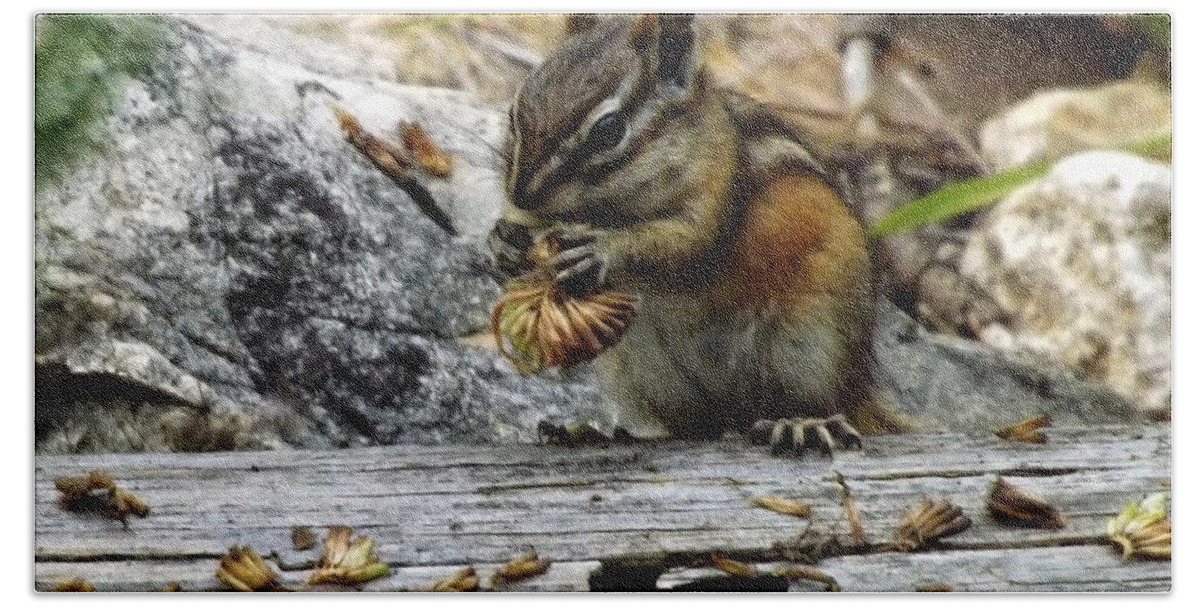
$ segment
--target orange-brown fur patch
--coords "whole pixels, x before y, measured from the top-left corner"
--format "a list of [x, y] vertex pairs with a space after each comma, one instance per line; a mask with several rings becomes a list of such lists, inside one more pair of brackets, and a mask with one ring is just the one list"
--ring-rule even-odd
[[863, 232], [835, 191], [818, 177], [811, 175], [788, 175], [765, 184], [749, 205], [731, 256], [731, 269], [727, 283], [719, 296], [735, 309], [760, 309], [769, 302], [793, 309], [804, 309], [815, 295], [832, 295], [836, 297], [856, 297], [858, 291], [856, 283], [864, 282], [867, 271]]

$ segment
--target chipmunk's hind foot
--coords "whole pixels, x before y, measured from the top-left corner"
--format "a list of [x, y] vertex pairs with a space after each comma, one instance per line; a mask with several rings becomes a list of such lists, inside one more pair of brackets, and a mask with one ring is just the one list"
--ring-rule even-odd
[[615, 444], [624, 445], [635, 443], [640, 441], [623, 428], [618, 426], [614, 428], [611, 436], [592, 423], [561, 423], [549, 420], [543, 420], [538, 423], [538, 432], [539, 442], [548, 445], [554, 445], [566, 447], [604, 447]]
[[839, 414], [828, 418], [809, 418], [803, 417], [759, 420], [752, 427], [749, 436], [750, 442], [760, 445], [770, 445], [773, 454], [791, 454], [802, 456], [806, 450], [816, 450], [830, 457], [838, 447], [849, 449], [863, 449], [862, 435], [848, 423], [844, 415]]

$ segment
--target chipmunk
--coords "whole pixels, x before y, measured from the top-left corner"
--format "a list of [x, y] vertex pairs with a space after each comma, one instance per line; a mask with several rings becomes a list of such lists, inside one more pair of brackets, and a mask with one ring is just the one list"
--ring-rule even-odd
[[711, 86], [701, 65], [690, 15], [596, 18], [572, 24], [570, 38], [526, 80], [511, 108], [505, 183], [511, 206], [488, 237], [498, 275], [515, 276], [529, 268], [525, 253], [540, 232], [555, 231], [563, 250], [552, 260], [561, 287], [581, 295], [608, 284], [640, 295], [639, 315], [621, 341], [596, 359], [604, 393], [612, 406], [616, 424], [635, 438], [717, 438], [727, 431], [748, 431], [752, 439], [784, 452], [861, 446], [861, 433], [897, 432], [910, 427], [906, 418], [883, 405], [872, 390], [872, 282], [865, 234], [818, 161], [784, 122], [748, 97]]

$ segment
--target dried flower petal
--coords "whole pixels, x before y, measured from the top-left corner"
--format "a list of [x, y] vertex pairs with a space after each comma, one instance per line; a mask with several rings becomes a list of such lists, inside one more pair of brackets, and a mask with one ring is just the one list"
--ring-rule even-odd
[[1052, 420], [1049, 415], [1043, 414], [1036, 417], [1030, 418], [994, 432], [999, 438], [1014, 441], [1039, 444], [1047, 442], [1047, 435], [1038, 429], [1052, 426]]
[[1066, 526], [1066, 518], [1057, 508], [1040, 498], [1020, 489], [997, 476], [993, 482], [989, 491], [987, 505], [992, 514], [1001, 522], [1052, 529], [1059, 529]]
[[962, 508], [946, 500], [931, 501], [927, 499], [909, 508], [904, 514], [894, 534], [894, 546], [903, 551], [911, 551], [924, 546], [928, 543], [966, 530], [972, 523], [968, 517], [964, 516]]
[[1120, 513], [1108, 522], [1107, 533], [1111, 540], [1121, 548], [1123, 559], [1138, 556], [1156, 559], [1171, 559], [1171, 523], [1167, 518], [1166, 505], [1167, 493], [1157, 493], [1147, 497], [1141, 501], [1130, 501]]
[[545, 263], [558, 251], [557, 238], [552, 234], [538, 240], [528, 254], [534, 265], [533, 271], [509, 282], [505, 293], [493, 309], [491, 327], [498, 349], [520, 371], [528, 373], [551, 367], [568, 368], [591, 360], [618, 341], [636, 314], [636, 297], [624, 292], [608, 289], [577, 298], [569, 295], [555, 283], [555, 271]]
[[501, 566], [493, 575], [490, 580], [493, 587], [522, 580], [545, 573], [552, 566], [549, 560], [541, 559], [536, 551], [530, 550], [513, 558]]
[[373, 540], [365, 536], [361, 536], [351, 541], [352, 529], [345, 526], [333, 526], [326, 537], [323, 555], [317, 568], [308, 580], [308, 585], [327, 584], [356, 585], [387, 575], [389, 570], [387, 564], [380, 561], [376, 553]]
[[808, 518], [811, 514], [811, 507], [806, 503], [775, 496], [755, 496], [750, 499], [754, 505], [782, 514]]
[[711, 552], [710, 558], [714, 566], [718, 569], [730, 575], [751, 578], [757, 578], [759, 574], [758, 570], [753, 566], [740, 561], [734, 560], [718, 552]]
[[95, 592], [98, 590], [86, 580], [77, 577], [59, 582], [56, 586], [51, 589], [52, 592]]
[[472, 592], [479, 590], [479, 579], [474, 567], [465, 567], [438, 581], [433, 584], [429, 591], [434, 592]]
[[286, 589], [280, 584], [276, 573], [254, 549], [246, 546], [233, 546], [222, 559], [216, 573], [218, 579], [235, 590], [245, 592], [268, 591], [285, 591]]
[[419, 124], [412, 122], [401, 125], [401, 136], [405, 149], [425, 172], [437, 177], [447, 177], [452, 173], [454, 166], [454, 158], [437, 146]]

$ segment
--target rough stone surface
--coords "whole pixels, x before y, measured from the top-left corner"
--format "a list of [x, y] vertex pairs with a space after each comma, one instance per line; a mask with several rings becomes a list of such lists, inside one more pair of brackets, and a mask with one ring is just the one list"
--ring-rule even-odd
[[1055, 89], [1038, 93], [1004, 111], [984, 124], [979, 133], [981, 157], [994, 169], [1001, 170], [1050, 156], [1060, 157], [1090, 149], [1116, 147], [1172, 131], [1171, 91], [1154, 82], [1124, 81], [1097, 88]]
[[[85, 160], [60, 184], [39, 190], [35, 206], [37, 439], [45, 452], [233, 449], [252, 447], [326, 447], [378, 443], [530, 441], [541, 417], [596, 418], [600, 397], [589, 370], [521, 377], [491, 350], [473, 346], [499, 291], [487, 275], [482, 237], [500, 211], [498, 150], [503, 114], [455, 92], [401, 86], [364, 75], [296, 63], [270, 45], [235, 45], [195, 24], [170, 18], [166, 63], [145, 81], [131, 82], [103, 132], [108, 147]], [[1051, 366], [1035, 372], [991, 348], [923, 333], [897, 310], [884, 308], [877, 347], [884, 386], [902, 407], [932, 427], [977, 427], [979, 417], [1009, 423], [1027, 411], [1045, 410], [1086, 420], [1130, 418], [1128, 403]], [[459, 160], [453, 177], [425, 184], [461, 234], [451, 238], [421, 214], [410, 199], [344, 142], [327, 104], [336, 97], [374, 133], [388, 134], [399, 120], [415, 120]]]
[[[114, 398], [97, 387], [116, 379], [139, 397], [121, 407], [172, 412], [180, 406], [200, 412], [238, 412], [263, 421], [231, 447], [485, 440], [530, 434], [538, 416], [547, 413], [573, 414], [596, 401], [596, 390], [586, 382], [518, 377], [494, 356], [459, 343], [457, 338], [481, 331], [498, 290], [488, 275], [480, 237], [499, 213], [500, 195], [494, 150], [501, 134], [500, 116], [465, 95], [308, 71], [277, 56], [229, 45], [198, 27], [171, 19], [166, 62], [147, 82], [131, 82], [104, 130], [107, 149], [88, 159], [59, 185], [39, 191], [36, 206], [36, 338], [39, 447], [56, 451], [142, 449], [161, 443], [102, 439], [86, 420]], [[375, 133], [391, 134], [398, 120], [416, 120], [459, 160], [451, 179], [428, 183], [435, 199], [449, 212], [462, 236], [450, 238], [419, 212], [410, 199], [343, 141], [327, 105], [335, 95]], [[151, 436], [165, 422], [142, 411], [129, 422], [131, 436]]]
[[1169, 412], [1171, 393], [1171, 171], [1168, 166], [1120, 153], [1088, 152], [1060, 161], [1045, 178], [1011, 195], [990, 211], [967, 244], [962, 261], [963, 272], [991, 295], [1007, 318], [982, 330], [980, 338], [984, 342], [1007, 350], [1021, 349], [1056, 359], [1094, 379], [1103, 381], [1148, 411]]

